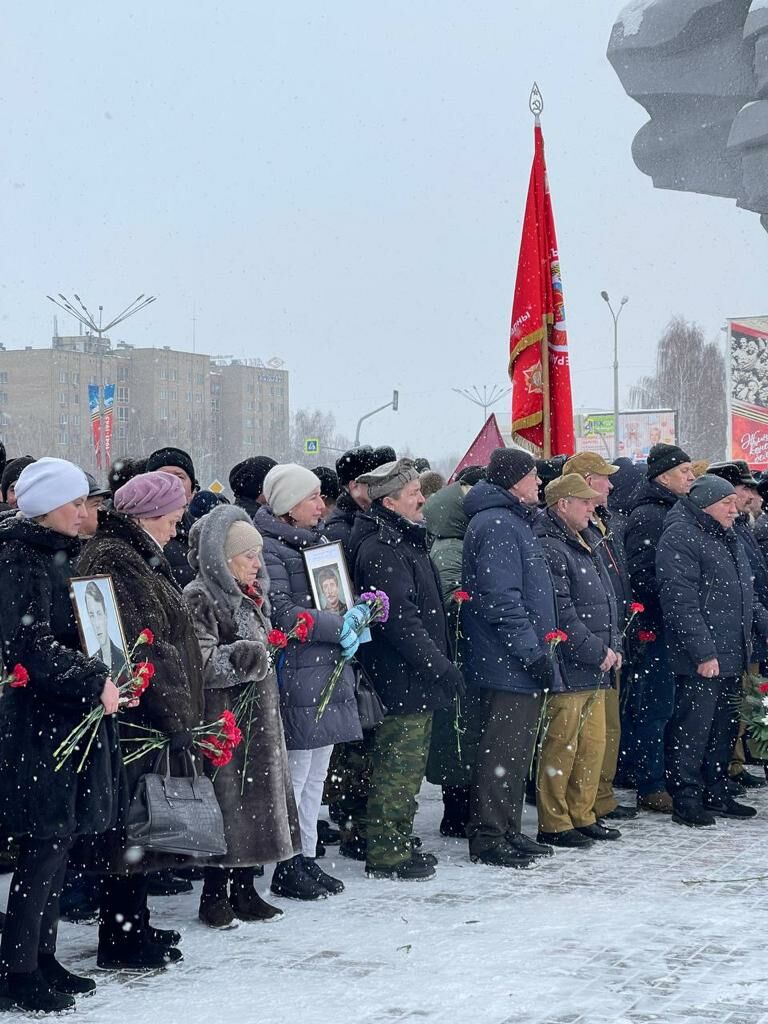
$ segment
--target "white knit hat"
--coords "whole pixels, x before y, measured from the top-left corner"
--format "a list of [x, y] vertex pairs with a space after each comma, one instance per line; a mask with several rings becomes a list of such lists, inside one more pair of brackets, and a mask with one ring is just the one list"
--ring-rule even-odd
[[286, 515], [289, 511], [315, 491], [320, 489], [320, 480], [313, 472], [297, 464], [290, 463], [275, 466], [269, 471], [264, 479], [263, 492], [270, 508], [276, 516]]
[[84, 472], [77, 466], [66, 460], [50, 457], [44, 457], [24, 468], [19, 477], [15, 489], [18, 508], [25, 517], [30, 519], [42, 516], [78, 498], [88, 496], [89, 484]]

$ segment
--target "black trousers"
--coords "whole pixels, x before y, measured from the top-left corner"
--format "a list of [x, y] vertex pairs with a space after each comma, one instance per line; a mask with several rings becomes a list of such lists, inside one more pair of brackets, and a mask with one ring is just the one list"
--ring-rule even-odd
[[127, 876], [105, 876], [101, 881], [100, 918], [99, 929], [99, 950], [103, 953], [118, 952], [128, 947], [133, 948], [140, 947], [145, 940], [149, 916], [147, 904], [149, 878], [145, 875], [138, 874]]
[[706, 678], [698, 676], [676, 676], [675, 704], [672, 718], [667, 727], [665, 747], [666, 771], [669, 791], [676, 806], [698, 804], [705, 798], [719, 801], [725, 798], [729, 763], [738, 734], [739, 718], [739, 699], [741, 695], [741, 676], [731, 676]]
[[535, 745], [542, 699], [540, 694], [534, 695], [488, 690], [482, 693], [479, 711], [484, 722], [478, 745], [470, 794], [470, 820], [467, 830], [471, 855], [478, 855], [504, 842], [506, 833], [520, 833], [526, 782]]
[[64, 879], [72, 838], [42, 840], [24, 836], [20, 841], [17, 865], [11, 881], [5, 923], [0, 944], [0, 956], [4, 970], [10, 973], [26, 973], [37, 970], [39, 954], [55, 954], [59, 913], [59, 899]]

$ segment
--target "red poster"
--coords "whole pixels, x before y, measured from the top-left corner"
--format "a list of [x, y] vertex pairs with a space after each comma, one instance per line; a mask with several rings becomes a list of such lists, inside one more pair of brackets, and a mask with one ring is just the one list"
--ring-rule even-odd
[[768, 469], [768, 318], [750, 318], [745, 320], [731, 323], [729, 362], [730, 374], [730, 414], [731, 458], [746, 460], [753, 469]]

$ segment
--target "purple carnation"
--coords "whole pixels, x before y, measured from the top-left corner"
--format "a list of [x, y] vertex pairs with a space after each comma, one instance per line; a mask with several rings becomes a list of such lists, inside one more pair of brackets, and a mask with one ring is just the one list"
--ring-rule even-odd
[[372, 614], [371, 623], [384, 623], [389, 619], [390, 604], [388, 596], [385, 592], [379, 590], [362, 593], [360, 596], [360, 601], [370, 605]]

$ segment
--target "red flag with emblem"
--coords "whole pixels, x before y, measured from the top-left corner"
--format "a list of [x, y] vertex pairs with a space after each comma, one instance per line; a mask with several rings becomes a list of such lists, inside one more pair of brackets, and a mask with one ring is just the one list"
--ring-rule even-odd
[[[575, 446], [570, 375], [562, 284], [556, 234], [547, 177], [542, 130], [537, 120], [535, 127], [535, 149], [524, 219], [511, 323], [509, 373], [512, 383], [512, 433], [540, 447], [545, 457], [555, 454], [572, 454]], [[548, 368], [543, 363], [543, 357], [548, 353]]]

